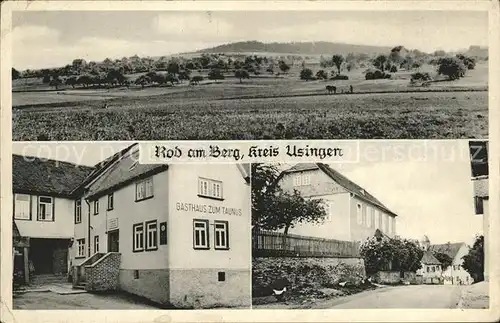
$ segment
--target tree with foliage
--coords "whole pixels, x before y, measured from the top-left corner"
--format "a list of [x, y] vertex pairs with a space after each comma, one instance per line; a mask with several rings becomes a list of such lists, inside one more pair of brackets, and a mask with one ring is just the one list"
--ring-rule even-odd
[[282, 60], [280, 61], [279, 62], [279, 69], [284, 73], [286, 73], [290, 70], [290, 66]]
[[250, 77], [249, 72], [243, 69], [240, 69], [235, 71], [235, 77], [239, 79], [240, 83], [242, 83], [242, 79], [249, 79]]
[[387, 56], [383, 55], [379, 55], [374, 59], [373, 64], [374, 66], [379, 69], [383, 72], [384, 72], [384, 68], [387, 61]]
[[77, 78], [77, 84], [82, 85], [86, 88], [87, 87], [92, 84], [92, 78], [91, 76], [87, 74], [84, 74]]
[[72, 88], [76, 88], [74, 87], [78, 84], [76, 76], [71, 76], [66, 79], [65, 84], [68, 85], [72, 86]]
[[151, 83], [151, 80], [149, 76], [145, 75], [141, 75], [140, 77], [136, 79], [135, 84], [141, 85], [142, 89], [143, 88], [148, 84]]
[[222, 80], [225, 78], [224, 75], [220, 69], [211, 69], [209, 73], [208, 74], [208, 79], [213, 80], [217, 80], [215, 81]]
[[379, 271], [388, 271], [415, 272], [422, 267], [420, 261], [423, 256], [423, 250], [414, 242], [410, 240], [397, 238], [392, 239], [388, 238], [382, 238], [374, 237], [366, 240], [360, 247], [360, 253], [364, 260], [366, 270], [367, 274], [372, 275]]
[[260, 163], [256, 163], [251, 165], [252, 171], [252, 226], [256, 229], [275, 230], [284, 229], [285, 237], [288, 233], [289, 229], [294, 227], [297, 223], [322, 223], [326, 217], [326, 213], [321, 199], [304, 199], [296, 189], [293, 193], [283, 191], [276, 183], [279, 175], [279, 171], [276, 166]]
[[447, 57], [439, 59], [438, 64], [438, 74], [447, 76], [451, 80], [455, 80], [460, 78], [464, 76], [466, 71], [466, 67], [463, 62], [459, 58], [455, 57]]
[[199, 83], [199, 82], [203, 81], [203, 76], [199, 75], [195, 75], [197, 76], [193, 76], [190, 81], [190, 84], [194, 85], [198, 85]]
[[310, 80], [313, 78], [313, 72], [312, 70], [308, 68], [305, 68], [301, 70], [300, 75], [300, 79], [303, 80], [309, 81]]
[[50, 74], [46, 73], [48, 74], [43, 74], [43, 76], [42, 83], [47, 84], [51, 82], [51, 79]]
[[485, 236], [481, 235], [476, 237], [473, 247], [469, 250], [468, 254], [462, 257], [463, 261], [462, 267], [469, 273], [474, 280], [474, 282], [484, 281], [484, 237]]
[[327, 80], [328, 78], [328, 73], [323, 70], [319, 70], [316, 74], [316, 78], [319, 79]]
[[390, 71], [391, 73], [395, 73], [399, 70], [397, 70], [397, 66], [396, 65], [392, 65], [390, 68]]
[[179, 84], [179, 79], [175, 74], [171, 73], [167, 73], [165, 76], [165, 81], [166, 83], [170, 83], [173, 87], [174, 83], [176, 84]]
[[338, 54], [336, 54], [332, 56], [332, 62], [336, 67], [339, 75], [341, 72], [341, 68], [344, 61], [345, 60], [343, 56]]
[[55, 74], [49, 84], [50, 86], [54, 86], [57, 91], [60, 84], [61, 85], [63, 83], [61, 78], [58, 76], [56, 75]]
[[167, 68], [167, 72], [175, 75], [179, 73], [180, 68], [179, 64], [177, 60], [172, 60], [168, 63]]
[[434, 257], [441, 262], [442, 266], [442, 270], [444, 271], [453, 263], [453, 259], [451, 259], [451, 257], [444, 253], [439, 252], [435, 252], [434, 254], [433, 252]]
[[180, 71], [179, 72], [178, 77], [181, 82], [184, 80], [189, 81], [191, 77], [190, 78], [191, 70], [187, 69], [185, 69]]
[[14, 80], [20, 78], [20, 72], [14, 68], [12, 68], [12, 80]]
[[463, 54], [457, 54], [456, 57], [462, 61], [466, 67], [467, 69], [472, 70], [475, 68], [476, 62], [474, 58], [466, 56]]

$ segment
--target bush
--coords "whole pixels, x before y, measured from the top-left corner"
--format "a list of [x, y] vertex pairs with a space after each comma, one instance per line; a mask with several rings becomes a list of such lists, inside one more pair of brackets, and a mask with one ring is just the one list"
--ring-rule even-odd
[[392, 65], [390, 69], [391, 74], [392, 73], [396, 73], [398, 70], [396, 65]]
[[347, 80], [349, 79], [347, 75], [336, 74], [336, 75], [330, 78], [330, 80]]
[[438, 63], [438, 74], [447, 76], [451, 80], [456, 80], [465, 75], [467, 68], [463, 62], [463, 61], [456, 57], [448, 57], [444, 58], [441, 58]]
[[369, 71], [365, 74], [365, 78], [366, 80], [385, 79], [389, 79], [391, 78], [391, 74], [386, 73], [381, 71], [382, 70], [377, 70], [373, 71]]
[[311, 69], [305, 68], [300, 73], [300, 79], [302, 80], [306, 80], [306, 81], [314, 79], [313, 78], [313, 73]]
[[427, 72], [423, 73], [419, 72], [418, 72], [411, 74], [411, 80], [412, 82], [419, 81], [428, 81], [432, 80], [431, 76]]

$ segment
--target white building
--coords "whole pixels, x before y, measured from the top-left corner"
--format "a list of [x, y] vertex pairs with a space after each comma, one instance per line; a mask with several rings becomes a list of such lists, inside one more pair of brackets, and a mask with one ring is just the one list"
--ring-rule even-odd
[[36, 157], [13, 155], [13, 215], [15, 228], [24, 243], [17, 245], [15, 252], [19, 257], [19, 261], [15, 261], [16, 266], [15, 270], [23, 273], [25, 283], [42, 283], [49, 278], [53, 281], [65, 280], [69, 267], [68, 263], [69, 259], [68, 253], [73, 237], [73, 213], [74, 189], [88, 176], [92, 168], [59, 161], [42, 159]]
[[452, 260], [452, 264], [443, 271], [442, 275], [446, 284], [449, 283], [456, 285], [466, 285], [471, 284], [473, 280], [469, 273], [462, 267], [463, 261], [462, 257], [469, 253], [469, 248], [463, 241], [458, 243], [453, 243], [439, 244], [431, 245], [429, 249], [433, 254], [442, 253], [448, 255]]
[[241, 165], [180, 165], [143, 165], [138, 163], [138, 145], [133, 145], [110, 159], [85, 181], [81, 198], [75, 201], [75, 241], [72, 252], [72, 263], [76, 268], [73, 279], [76, 285], [84, 286], [88, 290], [118, 289], [150, 299], [161, 304], [181, 307], [250, 306], [251, 257], [249, 168]]
[[[164, 306], [185, 308], [251, 306], [251, 240], [250, 215], [251, 211], [249, 165], [194, 164], [146, 165], [138, 163], [138, 145], [132, 145], [97, 165], [83, 177], [64, 201], [55, 200], [56, 220], [59, 208], [64, 208], [66, 215], [64, 236], [67, 241], [74, 241], [69, 251], [70, 275], [75, 287], [93, 291], [120, 290], [147, 298]], [[23, 226], [19, 226], [22, 235]]]
[[283, 190], [290, 192], [297, 189], [304, 198], [320, 199], [324, 200], [327, 213], [326, 220], [321, 224], [304, 223], [298, 224], [289, 230], [289, 233], [313, 237], [351, 241], [361, 241], [373, 236], [377, 228], [393, 239], [396, 233], [396, 214], [390, 210], [380, 201], [367, 191], [327, 165], [319, 163], [309, 163], [305, 164], [298, 164], [282, 173], [278, 183]]

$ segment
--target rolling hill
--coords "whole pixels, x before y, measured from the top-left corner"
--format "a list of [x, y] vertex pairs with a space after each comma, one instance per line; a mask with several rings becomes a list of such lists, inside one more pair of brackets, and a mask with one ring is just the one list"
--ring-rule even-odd
[[264, 43], [256, 41], [248, 41], [244, 42], [238, 42], [216, 46], [216, 47], [204, 49], [196, 52], [197, 53], [218, 53], [231, 52], [233, 53], [254, 52], [282, 53], [308, 55], [316, 55], [337, 53], [342, 54], [355, 53], [353, 54], [364, 53], [366, 54], [389, 53], [392, 47], [373, 46], [326, 42], [303, 42], [281, 43]]

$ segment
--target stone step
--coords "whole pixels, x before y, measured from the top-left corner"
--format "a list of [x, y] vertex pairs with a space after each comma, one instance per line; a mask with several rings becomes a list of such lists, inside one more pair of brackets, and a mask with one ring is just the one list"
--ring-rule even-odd
[[87, 283], [79, 283], [79, 284], [74, 286], [73, 288], [76, 289], [80, 289], [85, 290], [86, 284]]
[[62, 283], [67, 282], [67, 276], [65, 275], [34, 275], [31, 280], [31, 284], [38, 285], [48, 284], [53, 283]]

